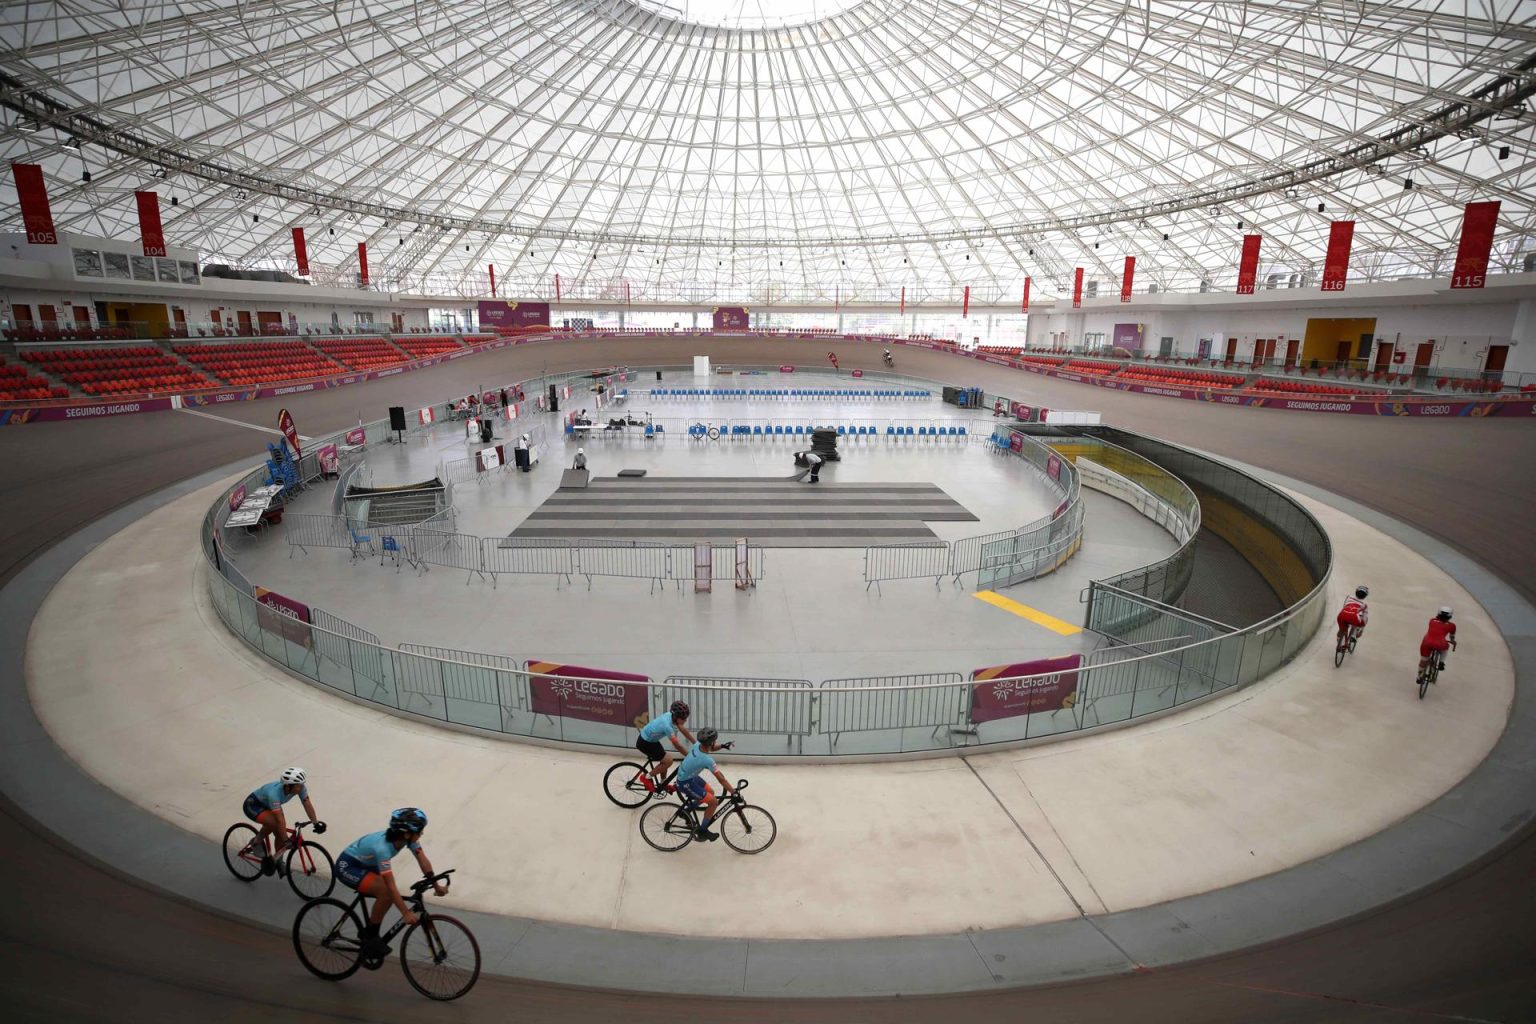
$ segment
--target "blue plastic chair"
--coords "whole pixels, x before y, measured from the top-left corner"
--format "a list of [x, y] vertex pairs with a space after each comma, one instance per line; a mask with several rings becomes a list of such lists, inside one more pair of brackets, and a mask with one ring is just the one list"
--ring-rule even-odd
[[841, 437], [846, 436], [846, 432], [843, 425], [838, 425], [836, 428], [836, 432], [837, 436]]
[[904, 431], [905, 436], [909, 437], [913, 436], [914, 432], [913, 427], [907, 424]]
[[803, 426], [797, 424], [794, 428], [794, 436], [803, 436], [805, 432]]
[[925, 437], [927, 434], [927, 430], [926, 426], [919, 426], [917, 429], [917, 436], [921, 437]]
[[885, 432], [887, 437], [893, 436], [896, 432], [896, 428], [892, 425], [888, 425]]
[[763, 429], [761, 425], [754, 425], [752, 431], [754, 437], [760, 437], [763, 433]]
[[967, 428], [964, 426], [960, 426], [958, 429], [959, 436], [963, 437], [967, 437]]

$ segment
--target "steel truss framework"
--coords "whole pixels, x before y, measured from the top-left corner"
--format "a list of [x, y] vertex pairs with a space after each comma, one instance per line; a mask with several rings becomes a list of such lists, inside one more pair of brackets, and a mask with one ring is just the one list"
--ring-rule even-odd
[[[868, 0], [810, 23], [747, 29], [693, 23], [651, 0], [148, 2], [123, 6], [75, 0], [0, 8], [4, 157], [43, 163], [61, 231], [135, 237], [135, 189], [162, 193], [168, 238], [215, 262], [293, 269], [290, 226], [305, 226], [318, 281], [351, 280], [357, 241], [368, 241], [376, 287], [448, 294], [482, 294], [494, 263], [503, 294], [548, 295], [557, 272], [569, 297], [666, 301], [896, 301], [952, 300], [968, 285], [975, 303], [1016, 302], [1027, 274], [1039, 296], [1064, 293], [1073, 267], [1113, 289], [1125, 255], [1137, 256], [1137, 290], [1230, 289], [1243, 233], [1264, 234], [1264, 273], [1306, 283], [1320, 270], [1331, 220], [1356, 219], [1352, 277], [1377, 280], [1448, 273], [1463, 203], [1501, 199], [1495, 268], [1515, 271], [1534, 250], [1536, 5], [1520, 0], [1280, 0], [1194, 4], [1173, 0]], [[17, 200], [0, 192], [0, 228], [19, 230]]]

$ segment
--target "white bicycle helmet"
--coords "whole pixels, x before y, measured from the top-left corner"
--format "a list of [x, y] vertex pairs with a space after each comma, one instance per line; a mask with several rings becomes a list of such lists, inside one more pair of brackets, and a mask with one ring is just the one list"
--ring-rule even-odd
[[300, 767], [292, 766], [285, 769], [280, 776], [280, 781], [285, 785], [304, 785], [306, 780], [306, 772]]
[[1447, 620], [1451, 619], [1454, 616], [1451, 608], [1447, 606], [1440, 609], [1437, 617]]

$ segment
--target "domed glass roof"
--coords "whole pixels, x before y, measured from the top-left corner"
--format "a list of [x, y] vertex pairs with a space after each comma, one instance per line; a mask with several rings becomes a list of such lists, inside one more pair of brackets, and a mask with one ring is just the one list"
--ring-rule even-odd
[[[1180, 0], [617, 0], [184, 2], [111, 6], [72, 0], [0, 9], [6, 158], [44, 163], [60, 230], [136, 237], [135, 189], [161, 192], [168, 238], [219, 262], [292, 268], [291, 226], [306, 227], [313, 262], [345, 276], [366, 240], [375, 280], [402, 290], [479, 293], [492, 263], [504, 293], [547, 294], [558, 272], [566, 295], [661, 300], [868, 299], [952, 298], [969, 285], [973, 302], [1016, 302], [1026, 274], [1040, 297], [1060, 293], [1075, 266], [1108, 284], [1137, 256], [1137, 289], [1231, 289], [1243, 234], [1263, 234], [1263, 272], [1305, 280], [1320, 269], [1331, 220], [1355, 219], [1353, 279], [1448, 274], [1464, 203], [1502, 200], [1495, 264], [1517, 269], [1533, 227], [1533, 115], [1525, 98], [1536, 86], [1536, 4], [1510, 0], [1187, 2]], [[20, 229], [16, 198], [0, 191], [6, 228]]]

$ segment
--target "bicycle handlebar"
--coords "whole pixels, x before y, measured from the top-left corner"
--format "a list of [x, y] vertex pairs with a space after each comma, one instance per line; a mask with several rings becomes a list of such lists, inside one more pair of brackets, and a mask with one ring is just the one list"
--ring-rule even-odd
[[418, 898], [422, 896], [428, 888], [433, 888], [438, 881], [443, 881], [446, 888], [449, 884], [448, 876], [454, 873], [454, 869], [450, 869], [424, 878], [411, 884], [411, 891]]

